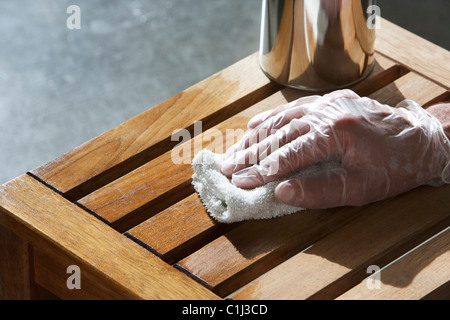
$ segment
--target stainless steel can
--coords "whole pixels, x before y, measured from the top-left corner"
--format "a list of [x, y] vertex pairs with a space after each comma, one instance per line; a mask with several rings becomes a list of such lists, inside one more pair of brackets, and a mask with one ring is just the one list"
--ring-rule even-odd
[[374, 59], [375, 28], [368, 23], [370, 6], [375, 6], [375, 1], [366, 0], [263, 0], [262, 7], [261, 37], [260, 42], [260, 64], [262, 69], [269, 78], [281, 84], [286, 86], [309, 91], [327, 91], [349, 86], [365, 78], [372, 71]]

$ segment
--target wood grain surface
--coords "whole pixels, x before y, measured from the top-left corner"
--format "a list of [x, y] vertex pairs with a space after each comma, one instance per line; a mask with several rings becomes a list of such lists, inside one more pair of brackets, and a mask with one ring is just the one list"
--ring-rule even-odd
[[[353, 286], [359, 284], [367, 275], [366, 269], [372, 265], [383, 266], [406, 252], [426, 239], [432, 236], [450, 223], [450, 212], [442, 209], [442, 207], [450, 208], [450, 186], [442, 188], [423, 187], [397, 197], [383, 201], [365, 208], [363, 215], [315, 243], [311, 247], [298, 254], [277, 268], [261, 277], [240, 291], [232, 295], [232, 299], [333, 299]], [[448, 278], [450, 272], [444, 271]]]
[[450, 91], [450, 74], [448, 64], [450, 60], [450, 53], [449, 51], [406, 30], [385, 19], [381, 18], [381, 28], [377, 31], [375, 45], [376, 51], [395, 61], [409, 69], [414, 71], [431, 80]]
[[408, 253], [379, 271], [379, 285], [377, 286], [371, 282], [371, 285], [367, 285], [367, 281], [374, 281], [370, 279], [366, 279], [362, 282], [342, 295], [337, 298], [341, 300], [354, 299], [401, 300], [434, 299], [450, 299], [450, 274], [448, 271], [450, 264], [450, 230], [448, 227], [446, 230], [438, 234]]
[[99, 290], [104, 286], [114, 291], [124, 299], [184, 299], [217, 298], [212, 293], [178, 271], [169, 266], [153, 255], [135, 243], [109, 227], [77, 206], [69, 202], [28, 175], [23, 175], [0, 187], [0, 204], [2, 211], [0, 218], [0, 223], [16, 233], [45, 252], [70, 258], [73, 263], [79, 266], [82, 273], [94, 274]]
[[[268, 80], [261, 70], [255, 53], [71, 151], [15, 179], [0, 187], [0, 253], [5, 259], [0, 260], [0, 299], [29, 299], [43, 297], [57, 297], [65, 299], [252, 299], [426, 299], [449, 298], [450, 284], [449, 258], [450, 186], [436, 188], [423, 186], [399, 196], [362, 207], [346, 207], [323, 210], [307, 210], [274, 220], [251, 221], [224, 225], [211, 219], [191, 184], [192, 168], [190, 163], [195, 153], [206, 147], [221, 154], [230, 144], [226, 133], [233, 129], [236, 141], [245, 131], [248, 120], [256, 114], [313, 93], [284, 88]], [[359, 94], [393, 106], [405, 99], [415, 100], [425, 108], [435, 103], [450, 100], [449, 52], [383, 19], [376, 38], [375, 68], [370, 77], [350, 88]], [[65, 283], [67, 265], [78, 265], [81, 269], [83, 291], [69, 290]], [[381, 267], [381, 290], [367, 290], [367, 267], [374, 265]], [[181, 145], [171, 134], [186, 131], [190, 138]], [[174, 162], [174, 154], [182, 162]]]

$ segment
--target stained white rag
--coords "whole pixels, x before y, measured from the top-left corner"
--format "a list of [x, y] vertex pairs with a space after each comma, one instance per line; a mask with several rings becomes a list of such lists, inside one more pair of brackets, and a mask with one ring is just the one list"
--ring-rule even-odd
[[265, 219], [277, 217], [293, 213], [302, 210], [302, 208], [290, 206], [280, 203], [275, 200], [273, 190], [280, 181], [275, 181], [254, 189], [248, 190], [239, 188], [232, 184], [230, 180], [220, 172], [223, 155], [213, 153], [205, 148], [194, 157], [192, 165], [194, 170], [192, 178], [192, 184], [199, 195], [206, 209], [211, 216], [218, 221], [224, 223], [231, 223], [245, 220], [256, 219]]

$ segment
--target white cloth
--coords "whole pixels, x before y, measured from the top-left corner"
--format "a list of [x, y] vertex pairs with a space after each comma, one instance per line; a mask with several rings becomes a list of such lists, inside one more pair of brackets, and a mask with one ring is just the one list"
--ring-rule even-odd
[[265, 219], [277, 217], [293, 213], [302, 210], [302, 208], [289, 206], [278, 202], [274, 199], [273, 191], [279, 181], [275, 181], [254, 189], [248, 190], [241, 189], [232, 184], [230, 180], [220, 172], [220, 166], [222, 161], [223, 155], [213, 153], [205, 148], [195, 156], [192, 164], [194, 171], [192, 178], [192, 183], [209, 214], [218, 221], [224, 223], [231, 223], [245, 220], [256, 219]]

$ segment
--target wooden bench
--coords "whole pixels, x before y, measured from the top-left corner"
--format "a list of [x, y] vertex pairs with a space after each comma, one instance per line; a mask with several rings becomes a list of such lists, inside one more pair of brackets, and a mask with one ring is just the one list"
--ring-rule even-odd
[[[394, 299], [450, 298], [450, 185], [437, 188], [424, 186], [394, 198], [361, 207], [345, 207], [326, 210], [308, 210], [278, 219], [225, 224], [216, 223], [208, 215], [191, 185], [192, 168], [189, 162], [198, 148], [207, 147], [216, 150], [223, 142], [214, 140], [214, 130], [243, 129], [253, 115], [309, 94], [280, 86], [268, 80], [260, 70], [255, 53], [77, 148], [7, 183], [0, 187], [0, 298], [7, 299], [221, 299]], [[406, 98], [413, 99], [425, 107], [450, 99], [450, 52], [439, 47], [383, 19], [377, 33], [376, 67], [369, 78], [353, 87], [357, 93], [394, 105]], [[193, 138], [188, 143], [193, 153], [184, 155], [187, 163], [175, 164], [171, 158], [173, 148], [179, 141], [172, 141], [172, 133], [178, 129], [187, 129]], [[81, 289], [69, 288], [68, 279], [73, 274], [69, 266], [79, 267]], [[202, 121], [202, 132], [194, 137], [196, 121]]]

